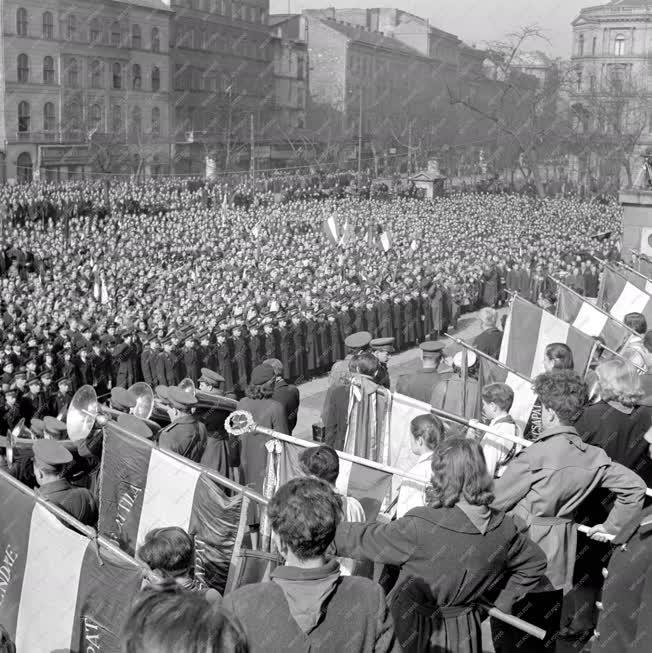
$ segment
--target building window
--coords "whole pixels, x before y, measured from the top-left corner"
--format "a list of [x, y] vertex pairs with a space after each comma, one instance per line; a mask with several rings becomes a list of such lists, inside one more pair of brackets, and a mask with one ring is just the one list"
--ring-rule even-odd
[[74, 58], [70, 60], [67, 71], [67, 78], [68, 86], [74, 88], [78, 87], [79, 79], [79, 70], [77, 61]]
[[90, 25], [90, 40], [91, 44], [99, 44], [101, 41], [101, 28], [99, 19], [96, 17], [91, 20]]
[[82, 107], [81, 103], [75, 100], [76, 101], [71, 102], [68, 108], [67, 114], [68, 124], [69, 129], [77, 131], [81, 129], [82, 119]]
[[614, 52], [616, 56], [623, 56], [625, 53], [625, 37], [622, 35], [618, 35], [615, 40], [615, 48]]
[[55, 75], [54, 62], [53, 57], [49, 56], [45, 56], [43, 62], [43, 83], [48, 84], [53, 84], [55, 81]]
[[576, 76], [576, 89], [578, 93], [581, 92], [582, 88], [582, 71], [577, 71]]
[[134, 106], [131, 112], [131, 135], [135, 137], [140, 137], [142, 134], [142, 112], [139, 106]]
[[152, 109], [151, 123], [152, 125], [152, 135], [157, 137], [160, 136], [161, 130], [161, 121], [160, 110], [157, 106]]
[[578, 41], [578, 54], [580, 57], [584, 55], [584, 35], [580, 33]]
[[113, 80], [113, 89], [122, 89], [122, 65], [118, 62], [113, 64], [112, 72]]
[[100, 130], [102, 123], [102, 107], [98, 104], [93, 104], [90, 108], [89, 114], [90, 122], [90, 128], [96, 130]]
[[91, 65], [91, 88], [98, 89], [102, 88], [102, 63], [98, 60], [94, 60]]
[[111, 47], [121, 47], [122, 36], [120, 24], [117, 20], [112, 24], [111, 31]]
[[67, 18], [66, 27], [67, 39], [70, 41], [75, 41], [77, 34], [77, 20], [75, 15], [69, 15]]
[[16, 33], [18, 36], [22, 36], [26, 37], [28, 32], [28, 17], [27, 10], [23, 8], [19, 8], [16, 13]]
[[592, 55], [595, 56], [597, 48], [597, 37], [594, 36], [592, 40]]
[[43, 127], [44, 131], [54, 131], [56, 127], [56, 123], [55, 108], [53, 102], [48, 102], [44, 104], [43, 121]]
[[113, 105], [111, 115], [112, 131], [118, 133], [122, 131], [123, 127], [122, 122], [122, 110], [120, 105]]
[[142, 49], [142, 43], [141, 28], [135, 23], [132, 27], [132, 49]]
[[30, 104], [25, 101], [21, 101], [18, 106], [18, 132], [25, 133], [30, 131]]
[[157, 66], [152, 69], [151, 82], [152, 91], [157, 92], [160, 90], [160, 70]]
[[154, 27], [151, 32], [151, 48], [153, 52], [160, 52], [160, 37], [158, 28]]
[[54, 24], [52, 12], [47, 11], [43, 13], [42, 20], [42, 35], [44, 39], [52, 40], [54, 37], [54, 31], [53, 26]]
[[596, 76], [593, 74], [591, 74], [589, 79], [590, 85], [590, 89], [591, 91], [595, 91], [596, 80]]
[[22, 152], [17, 159], [17, 178], [19, 183], [32, 183], [32, 160], [29, 152]]
[[27, 54], [19, 54], [17, 61], [17, 76], [18, 82], [25, 83], [29, 82], [29, 60]]
[[139, 64], [134, 64], [132, 68], [132, 86], [133, 90], [141, 90], [142, 86], [142, 79], [141, 68]]

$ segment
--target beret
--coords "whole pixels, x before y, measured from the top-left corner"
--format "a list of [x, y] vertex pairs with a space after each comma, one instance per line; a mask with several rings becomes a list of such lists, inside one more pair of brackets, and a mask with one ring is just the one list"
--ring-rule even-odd
[[251, 385], [262, 385], [271, 381], [275, 378], [276, 375], [274, 370], [270, 365], [261, 364], [256, 367], [252, 370], [251, 377]]
[[419, 346], [422, 351], [426, 353], [434, 353], [443, 351], [445, 347], [445, 343], [434, 341], [427, 341], [420, 344]]
[[67, 429], [66, 424], [52, 416], [46, 416], [43, 420], [44, 428], [45, 432], [56, 434], [64, 433]]
[[110, 400], [113, 407], [117, 409], [122, 408], [132, 408], [136, 406], [137, 400], [136, 396], [130, 391], [120, 387], [116, 387], [111, 390]]
[[127, 414], [118, 415], [117, 424], [131, 433], [138, 435], [147, 439], [151, 439], [153, 436], [153, 432], [144, 421], [133, 415]]
[[185, 408], [196, 404], [197, 400], [191, 393], [183, 390], [176, 386], [167, 387], [167, 396], [172, 405], [177, 408]]
[[373, 338], [370, 332], [363, 332], [352, 333], [346, 338], [344, 343], [347, 348], [354, 349], [362, 349], [369, 346]]
[[73, 456], [61, 443], [55, 440], [47, 439], [35, 441], [33, 446], [34, 456], [35, 460], [42, 463], [53, 466], [57, 466], [67, 464], [73, 461]]

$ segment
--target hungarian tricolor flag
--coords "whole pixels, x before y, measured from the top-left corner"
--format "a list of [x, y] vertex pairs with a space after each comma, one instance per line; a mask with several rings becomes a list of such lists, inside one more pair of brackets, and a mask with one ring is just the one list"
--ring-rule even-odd
[[[492, 383], [502, 383], [507, 385], [514, 391], [514, 401], [509, 412], [512, 417], [523, 433], [529, 420], [536, 401], [536, 396], [532, 388], [532, 381], [487, 358], [480, 357], [478, 376], [478, 381], [480, 388]], [[482, 419], [482, 402], [481, 393], [478, 394], [477, 419]]]
[[338, 225], [336, 219], [331, 215], [327, 220], [323, 222], [322, 226], [325, 234], [330, 243], [335, 246], [339, 245], [340, 239], [339, 230]]
[[341, 247], [346, 247], [350, 243], [353, 238], [354, 234], [354, 230], [347, 217], [339, 243]]
[[386, 254], [393, 246], [392, 239], [390, 232], [381, 227], [378, 237], [379, 242], [382, 249]]
[[37, 653], [94, 651], [105, 653], [117, 653], [122, 650], [121, 635], [134, 597], [140, 588], [143, 577], [142, 569], [136, 562], [123, 558], [100, 540], [95, 541], [69, 528], [38, 501], [30, 490], [17, 488], [4, 474], [0, 474], [1, 515], [0, 548], [3, 557], [0, 563], [0, 622], [7, 630], [18, 651]]
[[110, 427], [105, 429], [104, 447], [101, 471], [99, 533], [133, 556], [150, 530], [165, 526], [179, 526], [195, 539], [195, 559], [196, 575], [207, 585], [223, 593], [230, 573], [233, 569], [233, 556], [238, 553], [243, 537], [242, 514], [246, 514], [248, 499], [240, 495], [230, 499], [216, 483], [196, 466], [187, 463], [143, 440], [115, 432]]
[[600, 338], [605, 345], [611, 349], [617, 351], [624, 345], [632, 334], [625, 326], [607, 313], [584, 299], [579, 295], [563, 286], [558, 286], [557, 313], [558, 317], [567, 322], [587, 335], [596, 338]]
[[618, 267], [618, 273], [635, 286], [648, 294], [652, 294], [652, 281], [643, 275], [633, 270], [628, 269], [624, 267]]
[[644, 315], [649, 324], [652, 323], [652, 296], [638, 287], [619, 272], [607, 266], [602, 275], [598, 300], [598, 304], [613, 317], [621, 322], [628, 313], [636, 312]]
[[544, 371], [544, 358], [546, 346], [553, 343], [562, 343], [568, 345], [573, 353], [576, 372], [583, 377], [588, 367], [594, 344], [593, 338], [572, 326], [560, 318], [515, 295], [512, 303], [501, 347], [500, 362], [520, 375], [532, 379]]

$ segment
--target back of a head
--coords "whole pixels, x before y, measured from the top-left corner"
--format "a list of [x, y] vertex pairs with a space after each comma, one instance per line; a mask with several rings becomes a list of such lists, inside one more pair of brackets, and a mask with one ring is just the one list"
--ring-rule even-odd
[[336, 529], [342, 518], [342, 504], [340, 499], [326, 482], [315, 478], [304, 477], [291, 480], [279, 488], [268, 504], [267, 513], [272, 529], [280, 539], [281, 547], [286, 547], [299, 559], [308, 559], [315, 558], [324, 554], [335, 537]]
[[538, 375], [534, 380], [533, 385], [534, 392], [539, 398], [543, 406], [556, 414], [561, 423], [571, 425], [579, 418], [588, 400], [588, 391], [585, 382], [571, 370], [555, 370]]
[[373, 378], [377, 373], [379, 366], [379, 360], [372, 352], [363, 351], [353, 356], [349, 364], [349, 371], [365, 376]]
[[547, 345], [545, 351], [545, 356], [551, 363], [554, 370], [574, 370], [574, 361], [572, 351], [565, 343], [552, 343]]
[[446, 434], [444, 423], [436, 416], [428, 414], [418, 416], [411, 420], [410, 427], [412, 435], [415, 439], [422, 438], [425, 446], [431, 451], [445, 438]]
[[494, 403], [501, 409], [508, 413], [512, 406], [514, 398], [514, 392], [512, 388], [506, 384], [502, 383], [491, 383], [483, 386], [481, 393], [483, 400], [488, 403]]
[[479, 314], [479, 318], [482, 324], [483, 325], [488, 328], [492, 328], [496, 326], [498, 317], [498, 314], [496, 310], [490, 307], [485, 307], [480, 310]]
[[201, 594], [192, 592], [171, 591], [169, 592], [143, 592], [132, 609], [123, 633], [123, 653], [247, 653], [248, 649], [243, 631], [237, 621], [222, 610], [217, 602], [209, 601]]
[[626, 314], [623, 320], [623, 323], [638, 334], [642, 335], [647, 332], [647, 324], [646, 319], [641, 313], [633, 312]]
[[459, 437], [444, 439], [433, 451], [431, 487], [427, 491], [428, 503], [432, 508], [452, 507], [462, 500], [473, 505], [490, 505], [494, 498], [493, 491], [493, 480], [488, 472], [483, 452], [479, 444], [475, 440]]
[[303, 450], [299, 457], [299, 460], [302, 471], [309, 476], [314, 476], [334, 486], [339, 474], [339, 458], [335, 449], [326, 445], [314, 447], [309, 447]]
[[165, 527], [151, 530], [147, 533], [144, 544], [138, 549], [138, 557], [153, 570], [157, 570], [171, 576], [179, 576], [187, 573], [192, 569], [194, 560], [194, 544], [192, 538], [181, 527]]
[[643, 395], [641, 388], [641, 378], [634, 367], [627, 361], [615, 358], [601, 363], [596, 368], [599, 383], [600, 397], [603, 401], [615, 401], [627, 406], [635, 406]]
[[278, 377], [282, 376], [283, 372], [283, 363], [279, 359], [273, 358], [263, 360], [263, 364], [268, 366], [273, 369], [276, 376]]

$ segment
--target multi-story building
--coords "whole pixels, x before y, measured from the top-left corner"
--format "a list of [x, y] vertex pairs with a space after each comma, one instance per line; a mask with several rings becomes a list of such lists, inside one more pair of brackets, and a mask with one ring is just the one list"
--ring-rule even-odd
[[631, 184], [641, 166], [640, 154], [652, 146], [652, 122], [649, 107], [652, 100], [652, 68], [650, 64], [652, 53], [652, 6], [645, 0], [613, 0], [609, 3], [584, 8], [573, 22], [573, 75], [570, 98], [575, 126], [575, 151], [572, 157], [573, 176], [579, 181], [603, 183], [607, 181]]
[[169, 35], [170, 11], [161, 0], [141, 0], [101, 2], [94, 0], [4, 0], [1, 36], [4, 77], [2, 82], [4, 163], [3, 175], [6, 179], [22, 181], [43, 177], [49, 180], [69, 179], [95, 172], [153, 173], [165, 171], [169, 161]]
[[211, 158], [218, 167], [230, 168], [248, 165], [250, 154], [250, 138], [253, 126], [254, 137], [263, 132], [273, 117], [275, 105], [273, 71], [273, 52], [268, 24], [269, 0], [165, 0], [174, 11], [172, 18], [172, 49], [173, 127], [172, 136], [175, 143], [175, 173], [204, 173], [204, 159]]

